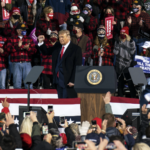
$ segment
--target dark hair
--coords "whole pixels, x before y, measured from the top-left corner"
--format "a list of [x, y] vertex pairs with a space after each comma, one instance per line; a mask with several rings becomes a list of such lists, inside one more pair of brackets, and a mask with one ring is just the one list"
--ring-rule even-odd
[[107, 124], [107, 128], [110, 127], [114, 127], [115, 118], [113, 114], [109, 113], [107, 113], [103, 115], [102, 120], [106, 120], [104, 119], [108, 120]]
[[16, 146], [14, 138], [10, 135], [4, 135], [2, 138], [0, 145], [2, 149], [3, 150], [14, 150]]
[[108, 142], [113, 143], [114, 140], [118, 140], [119, 141], [124, 145], [124, 139], [120, 136], [114, 135], [109, 138], [110, 141]]
[[148, 126], [145, 131], [146, 137], [149, 138], [150, 138], [150, 126]]

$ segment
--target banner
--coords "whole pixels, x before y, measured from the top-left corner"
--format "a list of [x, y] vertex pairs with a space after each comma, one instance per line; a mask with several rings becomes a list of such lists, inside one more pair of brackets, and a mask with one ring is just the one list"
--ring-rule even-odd
[[150, 58], [142, 56], [136, 55], [135, 57], [135, 61], [137, 61], [137, 65], [133, 67], [138, 67], [142, 69], [144, 73], [150, 74]]
[[113, 32], [113, 27], [112, 23], [114, 20], [114, 16], [110, 16], [112, 17], [106, 17], [105, 19], [105, 23], [106, 35], [107, 39], [112, 39], [113, 38], [113, 34], [112, 30]]
[[29, 36], [37, 46], [38, 43], [37, 38], [35, 34], [36, 30], [36, 28], [34, 28], [30, 34]]
[[[2, 12], [3, 20], [8, 20], [10, 18], [10, 14], [9, 11], [8, 11], [4, 8], [2, 8]], [[1, 2], [4, 2], [8, 4], [12, 4], [11, 3], [12, 0], [1, 0]]]

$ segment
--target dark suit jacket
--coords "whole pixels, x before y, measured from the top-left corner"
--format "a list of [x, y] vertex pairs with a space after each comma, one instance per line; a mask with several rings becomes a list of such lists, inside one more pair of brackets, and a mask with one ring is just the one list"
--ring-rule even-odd
[[[75, 77], [76, 66], [78, 66], [82, 65], [82, 52], [80, 47], [76, 45], [71, 42], [70, 43], [64, 54], [62, 58], [62, 64], [64, 76], [64, 83], [66, 86], [69, 99], [70, 98], [77, 97], [77, 95], [73, 87], [70, 88], [70, 87], [66, 85], [70, 82], [74, 83]], [[57, 76], [55, 72], [55, 70], [57, 63], [58, 55], [60, 55], [60, 51], [61, 51], [62, 46], [59, 42], [54, 45], [54, 46], [47, 49], [46, 45], [44, 44], [38, 48], [41, 50], [44, 55], [52, 55], [52, 63], [53, 79], [56, 80]]]

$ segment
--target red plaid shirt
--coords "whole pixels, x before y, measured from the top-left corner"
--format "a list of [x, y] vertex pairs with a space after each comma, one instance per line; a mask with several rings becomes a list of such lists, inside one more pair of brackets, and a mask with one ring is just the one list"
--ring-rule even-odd
[[[21, 47], [18, 47], [18, 45], [20, 38], [18, 36], [14, 36], [8, 41], [7, 46], [7, 51], [12, 54], [10, 54], [11, 56], [11, 62], [19, 62], [23, 61], [30, 62], [31, 60], [31, 54], [32, 56], [35, 52], [36, 54], [37, 49], [36, 51], [35, 45], [32, 39], [26, 36], [24, 36], [22, 40], [23, 42]], [[24, 46], [28, 44], [29, 42], [30, 44], [30, 46], [28, 50], [22, 48], [24, 47]]]
[[[109, 44], [107, 44], [107, 45], [104, 49], [104, 55], [102, 57], [102, 66], [113, 66], [112, 57], [113, 59], [114, 54]], [[99, 59], [98, 52], [97, 52], [96, 51], [95, 60], [95, 64], [98, 65], [99, 63]], [[94, 53], [92, 52], [93, 53], [92, 58], [94, 58]], [[98, 51], [100, 50], [100, 49], [99, 47]]]
[[98, 22], [96, 18], [91, 15], [90, 17], [90, 21], [88, 26], [85, 27], [84, 32], [91, 40], [93, 43], [93, 40], [96, 35], [96, 31], [98, 24]]
[[[89, 37], [88, 40], [86, 44], [86, 52], [82, 53], [82, 57], [86, 57], [86, 58], [91, 56], [92, 52], [92, 43]], [[80, 40], [81, 40], [82, 36], [78, 38], [77, 37], [78, 44]]]
[[4, 52], [5, 53], [0, 53], [0, 71], [6, 68], [7, 68], [8, 56], [9, 54], [6, 50], [7, 47], [6, 44], [3, 46]]
[[[42, 20], [41, 18], [38, 22], [37, 20], [36, 29], [36, 36], [39, 37], [37, 36], [42, 35], [47, 36], [46, 31], [47, 33], [48, 28], [51, 30], [55, 30], [59, 31], [59, 25], [58, 21], [54, 19], [49, 21], [46, 21], [46, 20], [42, 18]], [[46, 38], [49, 39], [49, 37]]]
[[129, 4], [131, 4], [127, 1], [129, 0], [118, 0], [118, 2], [115, 1], [117, 0], [111, 0], [109, 6], [110, 6], [114, 9], [115, 13], [115, 17], [118, 19], [126, 19], [127, 12], [129, 9]]
[[131, 16], [132, 20], [132, 22], [130, 26], [127, 21], [126, 19], [125, 27], [126, 26], [128, 26], [130, 29], [130, 34], [132, 37], [136, 37], [136, 36], [140, 37], [140, 34], [139, 36], [138, 32], [140, 28], [140, 27], [139, 23], [142, 17], [143, 22], [143, 26], [141, 28], [142, 30], [148, 33], [150, 32], [150, 17], [148, 13], [142, 12], [141, 13], [139, 17], [135, 17], [135, 15], [134, 14], [130, 14], [127, 18], [130, 16]]
[[[52, 71], [52, 55], [44, 55], [41, 53], [42, 60], [41, 65], [44, 66], [44, 70], [42, 72], [43, 74], [47, 74], [52, 75], [53, 74]], [[45, 41], [44, 41], [47, 48], [52, 47], [53, 46], [49, 40], [45, 39]]]

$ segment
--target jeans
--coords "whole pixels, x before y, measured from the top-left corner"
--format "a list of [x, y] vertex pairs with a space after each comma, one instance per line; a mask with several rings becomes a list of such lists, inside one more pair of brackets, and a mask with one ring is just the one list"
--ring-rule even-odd
[[[31, 68], [31, 63], [29, 62], [22, 62], [24, 63], [17, 62], [13, 62], [13, 83], [14, 89], [21, 89], [22, 80], [23, 78], [23, 82], [24, 81], [30, 71], [32, 67]], [[28, 85], [24, 83], [25, 89], [29, 88], [28, 87]], [[33, 89], [32, 83], [30, 86], [30, 89]]]
[[5, 89], [6, 81], [6, 69], [4, 69], [0, 71], [0, 89]]
[[13, 75], [13, 66], [11, 61], [10, 60], [10, 55], [8, 58], [9, 68], [8, 67], [9, 71], [8, 79], [10, 80], [11, 78], [12, 73]]
[[135, 55], [141, 55], [141, 53], [143, 50], [144, 49], [140, 46], [143, 46], [144, 42], [148, 40], [145, 38], [137, 39], [133, 37], [133, 39], [135, 42], [136, 47], [136, 51], [134, 56], [135, 58]]
[[60, 27], [60, 30], [67, 30], [67, 24], [65, 23], [63, 24], [62, 24], [58, 27]]

